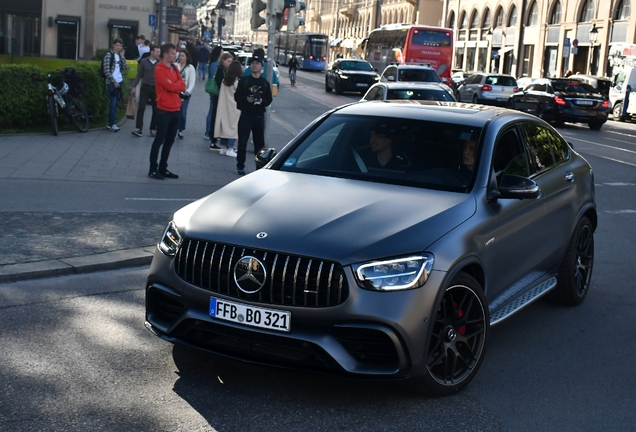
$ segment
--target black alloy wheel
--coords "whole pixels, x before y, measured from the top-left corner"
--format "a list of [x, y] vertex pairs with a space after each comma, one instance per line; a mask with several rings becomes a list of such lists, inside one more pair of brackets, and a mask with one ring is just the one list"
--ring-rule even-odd
[[558, 282], [557, 286], [551, 293], [551, 298], [558, 303], [571, 306], [577, 305], [583, 302], [588, 292], [592, 275], [594, 256], [594, 243], [593, 228], [590, 221], [587, 217], [583, 217], [579, 222], [571, 240], [562, 263], [558, 278]]
[[484, 358], [489, 330], [489, 314], [486, 300], [481, 287], [475, 279], [464, 273], [459, 273], [453, 280], [443, 294], [435, 315], [427, 346], [426, 373], [423, 377], [412, 378], [411, 383], [419, 391], [435, 396], [446, 396], [456, 393], [468, 384], [475, 376]]
[[53, 129], [53, 133], [56, 137], [58, 135], [57, 112], [57, 103], [54, 97], [52, 95], [47, 97], [47, 108], [51, 123]]

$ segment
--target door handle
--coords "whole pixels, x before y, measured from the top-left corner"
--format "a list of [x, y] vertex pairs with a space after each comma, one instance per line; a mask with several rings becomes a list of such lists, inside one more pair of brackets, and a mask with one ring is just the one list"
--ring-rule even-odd
[[575, 177], [573, 173], [571, 172], [567, 172], [565, 176], [565, 180], [569, 182], [574, 182]]

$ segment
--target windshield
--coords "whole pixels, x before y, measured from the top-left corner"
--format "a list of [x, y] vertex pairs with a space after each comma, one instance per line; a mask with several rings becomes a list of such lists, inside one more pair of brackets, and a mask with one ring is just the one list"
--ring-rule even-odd
[[347, 70], [368, 71], [372, 71], [373, 69], [371, 65], [367, 62], [342, 61], [340, 65], [340, 69]]
[[568, 93], [598, 93], [595, 89], [589, 85], [578, 81], [572, 80], [552, 81], [552, 87], [555, 92]]
[[334, 114], [319, 125], [285, 157], [279, 169], [285, 171], [403, 185], [430, 189], [466, 192], [471, 184], [478, 153], [478, 145], [481, 129], [454, 123], [439, 123], [399, 118], [351, 116]]
[[448, 31], [414, 29], [412, 39], [412, 44], [417, 45], [429, 46], [436, 47], [450, 47], [452, 43], [451, 33]]
[[309, 55], [314, 57], [315, 61], [320, 61], [327, 56], [327, 42], [328, 38], [325, 36], [308, 36], [309, 44]]
[[441, 89], [437, 90], [429, 89], [390, 89], [388, 93], [387, 99], [392, 100], [398, 99], [399, 100], [419, 100], [442, 101], [455, 101], [455, 99], [447, 92]]
[[399, 72], [399, 77], [398, 81], [419, 82], [432, 82], [437, 83], [442, 81], [439, 76], [433, 69], [400, 69]]

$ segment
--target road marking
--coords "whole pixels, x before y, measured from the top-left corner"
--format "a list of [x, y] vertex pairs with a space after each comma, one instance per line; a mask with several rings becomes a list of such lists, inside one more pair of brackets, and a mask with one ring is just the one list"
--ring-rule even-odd
[[623, 161], [613, 158], [598, 155], [592, 154], [594, 153], [589, 153], [591, 156], [600, 158], [612, 161], [623, 164], [636, 167], [636, 164], [631, 163]]
[[608, 148], [625, 152], [636, 154], [635, 150], [626, 149], [622, 148], [599, 143], [585, 140], [576, 138], [571, 136], [567, 137], [570, 138], [577, 140], [577, 141], [595, 145], [602, 147]]
[[599, 185], [616, 186], [631, 186], [635, 185], [634, 183], [616, 182], [606, 182]]
[[178, 199], [180, 198], [125, 198], [125, 200], [138, 201], [186, 201], [193, 202], [197, 200], [198, 199], [192, 199], [184, 198]]

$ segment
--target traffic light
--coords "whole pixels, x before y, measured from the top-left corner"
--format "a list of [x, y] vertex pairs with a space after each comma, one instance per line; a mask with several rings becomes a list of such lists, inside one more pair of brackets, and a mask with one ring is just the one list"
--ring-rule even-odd
[[296, 30], [300, 26], [306, 25], [303, 17], [296, 15], [306, 9], [306, 4], [301, 1], [296, 1], [294, 7], [289, 9], [288, 13], [287, 28], [288, 31], [292, 31]]
[[263, 25], [267, 21], [260, 14], [261, 11], [265, 10], [267, 6], [265, 2], [261, 0], [252, 0], [252, 16], [250, 21], [252, 30], [256, 30]]
[[276, 15], [281, 14], [281, 16], [284, 12], [284, 10], [287, 6], [285, 0], [270, 0], [272, 3], [272, 8], [271, 13]]

